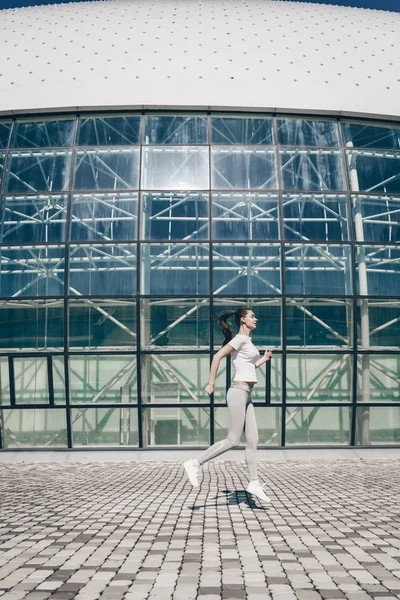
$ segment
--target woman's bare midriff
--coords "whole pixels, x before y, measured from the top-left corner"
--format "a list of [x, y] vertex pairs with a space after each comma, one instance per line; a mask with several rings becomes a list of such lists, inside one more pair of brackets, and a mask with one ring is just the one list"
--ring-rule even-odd
[[236, 381], [233, 381], [234, 384], [240, 384], [247, 385], [251, 387], [253, 387], [255, 384], [255, 382]]

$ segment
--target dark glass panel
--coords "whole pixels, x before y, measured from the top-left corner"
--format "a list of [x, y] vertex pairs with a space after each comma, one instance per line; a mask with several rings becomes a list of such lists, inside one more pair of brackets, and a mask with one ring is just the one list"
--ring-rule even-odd
[[188, 116], [166, 115], [155, 116], [150, 115], [145, 118], [145, 125], [144, 144], [207, 144], [207, 117], [203, 116]]
[[275, 240], [279, 238], [279, 220], [278, 195], [273, 193], [220, 192], [212, 194], [212, 212], [213, 238], [223, 240], [240, 240], [259, 241]]
[[280, 151], [281, 163], [281, 173], [283, 189], [288, 190], [338, 191], [346, 189], [344, 175], [342, 155], [340, 150], [299, 149], [293, 148]]
[[8, 157], [5, 179], [4, 191], [9, 193], [48, 192], [54, 192], [66, 190], [69, 185], [71, 155], [71, 151], [57, 150], [29, 150], [25, 151], [17, 151], [9, 152]]
[[85, 149], [77, 151], [75, 159], [75, 169], [73, 189], [77, 190], [116, 190], [137, 188], [139, 180], [139, 162], [140, 150], [136, 148], [127, 149], [111, 148], [98, 149]]
[[15, 122], [10, 143], [10, 147], [15, 148], [31, 148], [60, 147], [71, 146], [73, 142], [75, 118], [70, 119], [46, 120], [41, 120], [29, 121], [23, 120]]
[[143, 193], [142, 198], [142, 213], [143, 239], [152, 240], [184, 240], [208, 239], [208, 195], [195, 193], [171, 192], [155, 192], [153, 193]]
[[13, 300], [0, 302], [0, 348], [6, 350], [14, 350], [32, 349], [37, 350], [60, 349], [64, 347], [64, 315], [63, 300]]
[[400, 148], [400, 128], [386, 125], [376, 125], [366, 122], [343, 122], [342, 128], [344, 143], [349, 146], [353, 146], [359, 148], [391, 148], [396, 149]]
[[0, 122], [0, 148], [6, 148], [8, 144], [9, 136], [11, 128], [11, 122]]
[[390, 243], [396, 243], [400, 242], [400, 198], [392, 197], [384, 195], [373, 195], [369, 196], [353, 196], [353, 215], [356, 225], [355, 229], [356, 233], [356, 239], [363, 241]]
[[80, 117], [77, 142], [77, 146], [125, 145], [138, 144], [140, 132], [140, 115], [128, 116], [118, 116]]
[[5, 243], [14, 243], [59, 242], [65, 241], [67, 206], [67, 195], [18, 195], [16, 196], [3, 196], [2, 200], [1, 211], [0, 242]]
[[70, 224], [70, 239], [74, 241], [90, 241], [101, 240], [106, 241], [131, 240], [136, 239], [137, 231], [137, 194], [131, 193], [116, 192], [105, 194], [77, 194], [72, 196]]
[[382, 349], [385, 347], [400, 348], [400, 300], [373, 300], [363, 299], [358, 301], [357, 321], [358, 325], [358, 342], [361, 347], [365, 349], [373, 348]]
[[347, 199], [346, 195], [306, 194], [282, 194], [285, 239], [290, 240], [307, 241], [311, 240], [320, 241], [347, 241], [349, 237], [349, 224], [347, 206]]
[[273, 131], [273, 119], [260, 117], [218, 117], [216, 116], [211, 118], [212, 136], [212, 144], [274, 144]]
[[351, 187], [352, 191], [381, 192], [385, 194], [400, 193], [400, 152], [355, 151], [347, 151], [348, 166]]
[[279, 143], [283, 145], [310, 146], [340, 146], [338, 126], [337, 121], [328, 121], [305, 119], [283, 118], [277, 118], [277, 130]]
[[379, 246], [366, 246], [357, 246], [356, 253], [357, 273], [358, 293], [364, 296], [368, 295], [385, 297], [398, 297], [400, 288], [400, 247], [392, 246], [385, 247]]

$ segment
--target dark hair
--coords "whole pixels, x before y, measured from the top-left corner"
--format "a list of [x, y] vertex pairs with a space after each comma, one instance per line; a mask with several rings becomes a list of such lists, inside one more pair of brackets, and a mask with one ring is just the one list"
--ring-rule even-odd
[[233, 315], [235, 316], [235, 323], [238, 328], [240, 328], [241, 323], [240, 319], [246, 315], [248, 311], [251, 311], [252, 309], [246, 306], [245, 307], [241, 307], [235, 311], [236, 310], [230, 310], [226, 312], [219, 316], [218, 320], [218, 324], [220, 328], [221, 328], [225, 338], [222, 346], [226, 345], [234, 336], [233, 332], [230, 326], [227, 322], [227, 319]]

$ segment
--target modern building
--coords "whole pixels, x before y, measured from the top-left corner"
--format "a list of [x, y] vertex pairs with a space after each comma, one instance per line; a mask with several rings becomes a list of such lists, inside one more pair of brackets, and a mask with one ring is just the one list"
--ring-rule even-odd
[[205, 394], [210, 359], [223, 340], [215, 320], [227, 307], [252, 306], [260, 321], [253, 339], [260, 349], [273, 348], [273, 361], [260, 375], [254, 394], [261, 447], [299, 446], [400, 445], [400, 15], [388, 12], [275, 0], [106, 0], [0, 11], [0, 168], [1, 172], [0, 287], [0, 441], [2, 449], [109, 447], [134, 448], [202, 447], [225, 436], [228, 416], [224, 398], [231, 375], [229, 360], [221, 367], [213, 400]]

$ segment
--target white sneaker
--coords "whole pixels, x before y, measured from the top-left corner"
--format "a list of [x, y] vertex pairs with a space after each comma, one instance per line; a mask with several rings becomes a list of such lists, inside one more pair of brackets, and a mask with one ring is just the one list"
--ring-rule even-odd
[[258, 482], [253, 481], [251, 482], [250, 482], [246, 490], [249, 493], [264, 501], [265, 502], [271, 502], [270, 498], [268, 498], [262, 488], [267, 484], [262, 485]]
[[199, 467], [193, 464], [193, 459], [191, 459], [182, 464], [184, 467], [189, 480], [193, 487], [197, 487], [199, 486], [198, 479]]

